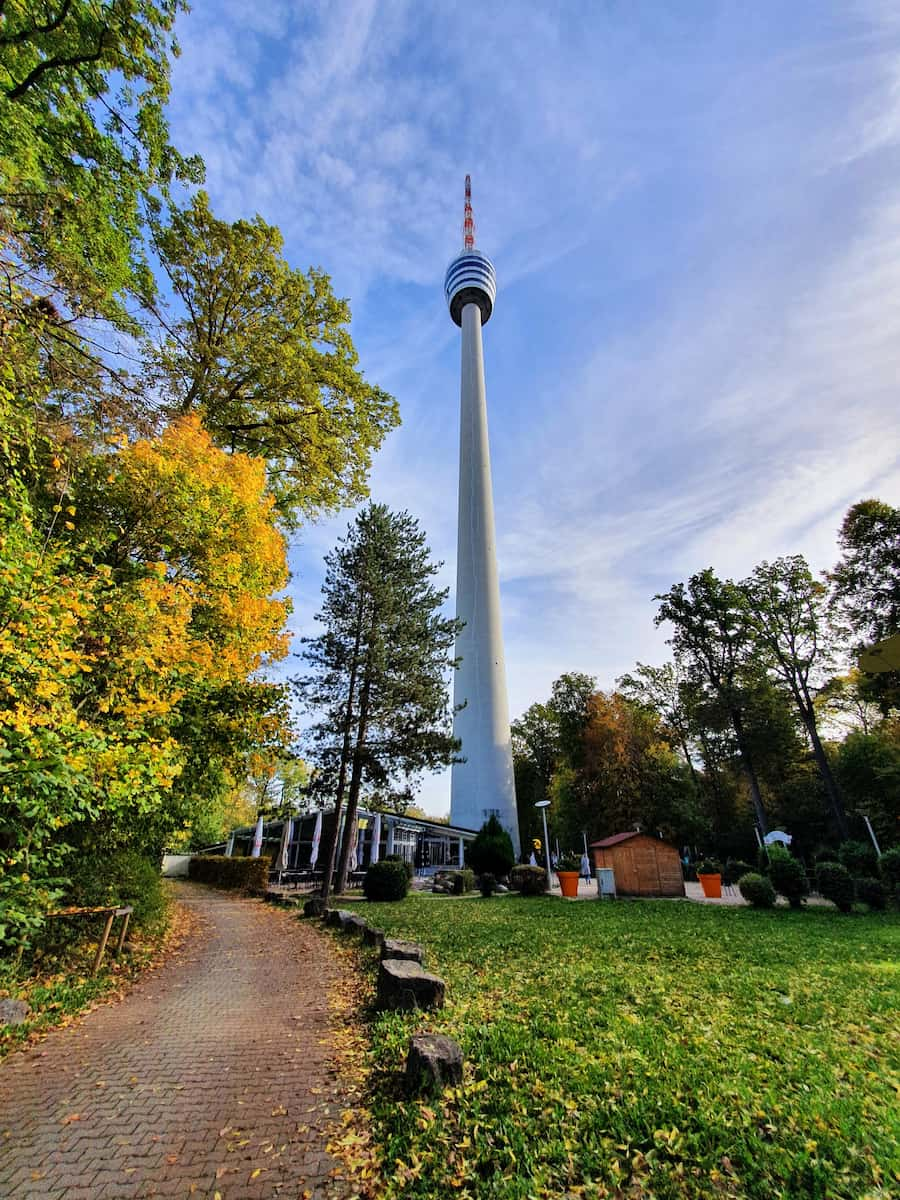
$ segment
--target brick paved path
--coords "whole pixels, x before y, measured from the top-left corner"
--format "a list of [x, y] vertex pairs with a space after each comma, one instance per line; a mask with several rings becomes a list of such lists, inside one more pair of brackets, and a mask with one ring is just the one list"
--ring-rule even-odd
[[156, 1196], [232, 1200], [316, 1198], [342, 1194], [329, 1175], [334, 1164], [324, 1150], [327, 1124], [346, 1103], [328, 1043], [331, 1026], [326, 992], [343, 978], [323, 935], [283, 910], [183, 883], [177, 893], [200, 917], [199, 927], [180, 952], [152, 976], [145, 976], [122, 1002], [98, 1008], [76, 1025], [56, 1032], [29, 1051], [16, 1053], [0, 1066], [0, 1196], [5, 1200], [122, 1200]]

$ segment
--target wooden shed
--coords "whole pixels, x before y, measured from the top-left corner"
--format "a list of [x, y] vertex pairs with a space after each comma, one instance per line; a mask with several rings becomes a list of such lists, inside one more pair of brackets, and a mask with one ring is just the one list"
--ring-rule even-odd
[[673, 897], [685, 895], [681, 860], [677, 848], [658, 838], [636, 832], [628, 832], [615, 835], [590, 844], [595, 867], [613, 868], [618, 894]]

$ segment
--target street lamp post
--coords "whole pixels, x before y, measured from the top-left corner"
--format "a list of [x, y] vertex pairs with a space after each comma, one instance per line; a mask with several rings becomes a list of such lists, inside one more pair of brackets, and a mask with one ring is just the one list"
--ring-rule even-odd
[[540, 808], [543, 822], [544, 842], [545, 858], [547, 874], [547, 882], [548, 888], [551, 887], [551, 869], [549, 847], [549, 840], [547, 827], [546, 810], [550, 804], [550, 800], [545, 800], [536, 802], [535, 807]]

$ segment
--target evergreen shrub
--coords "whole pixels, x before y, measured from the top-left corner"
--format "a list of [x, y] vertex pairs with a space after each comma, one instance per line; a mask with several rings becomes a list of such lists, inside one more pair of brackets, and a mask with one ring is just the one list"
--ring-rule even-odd
[[194, 855], [190, 860], [188, 867], [189, 879], [216, 887], [254, 892], [264, 892], [267, 886], [271, 859], [267, 856], [252, 857], [246, 856], [235, 857]]
[[788, 900], [792, 908], [800, 908], [803, 900], [809, 893], [809, 885], [805, 869], [802, 863], [781, 846], [772, 845], [770, 849], [770, 859], [767, 873], [776, 891]]
[[510, 875], [510, 884], [513, 889], [518, 891], [524, 896], [544, 895], [547, 890], [547, 874], [545, 868], [537, 866], [525, 865], [516, 865]]
[[866, 903], [871, 909], [881, 911], [886, 908], [886, 893], [885, 888], [881, 880], [874, 877], [863, 877], [855, 880], [856, 898], [860, 901]]
[[497, 884], [496, 876], [489, 872], [481, 874], [478, 881], [479, 889], [483, 898], [489, 898], [494, 894]]
[[380, 861], [401, 863], [406, 873], [408, 882], [411, 882], [414, 876], [414, 864], [406, 860], [400, 854], [390, 854]]
[[823, 862], [818, 865], [816, 872], [817, 887], [820, 894], [826, 899], [830, 900], [843, 912], [847, 913], [851, 911], [855, 893], [853, 880], [848, 870], [840, 863]]
[[483, 825], [468, 848], [467, 863], [476, 874], [481, 875], [488, 874], [499, 877], [508, 875], [516, 861], [510, 836], [502, 826], [496, 816], [491, 816]]
[[900, 900], [900, 847], [895, 847], [884, 852], [879, 861], [879, 872], [887, 892]]
[[722, 873], [722, 884], [729, 886], [735, 886], [743, 876], [756, 873], [754, 866], [744, 861], [733, 859], [728, 859]]
[[473, 871], [465, 867], [464, 869], [453, 872], [450, 877], [452, 885], [452, 894], [456, 895], [460, 895], [473, 890], [475, 886], [475, 876]]
[[696, 872], [698, 876], [703, 875], [707, 875], [722, 874], [722, 864], [716, 859], [709, 858], [702, 860], [696, 864]]
[[741, 877], [738, 881], [738, 886], [743, 898], [755, 908], [770, 908], [774, 906], [776, 898], [776, 893], [771, 881], [765, 876], [751, 872]]
[[867, 877], [874, 877], [878, 870], [878, 860], [874, 848], [871, 844], [860, 841], [845, 841], [840, 847], [838, 853], [838, 859], [854, 878]]
[[390, 902], [403, 900], [409, 891], [409, 878], [404, 861], [396, 859], [385, 859], [370, 866], [366, 872], [363, 886], [364, 894], [368, 900], [378, 902]]

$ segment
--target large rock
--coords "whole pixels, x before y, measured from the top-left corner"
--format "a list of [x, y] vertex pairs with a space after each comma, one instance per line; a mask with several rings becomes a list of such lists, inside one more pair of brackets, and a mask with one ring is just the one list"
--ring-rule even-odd
[[422, 947], [416, 943], [393, 938], [385, 938], [381, 952], [381, 960], [393, 959], [410, 961], [421, 964], [424, 957]]
[[309, 898], [305, 901], [303, 908], [304, 916], [309, 917], [323, 917], [326, 911], [326, 901], [320, 896], [316, 895]]
[[29, 1004], [23, 1000], [9, 999], [2, 999], [0, 1003], [0, 1026], [6, 1025], [11, 1026], [20, 1025], [26, 1021], [31, 1010]]
[[388, 959], [380, 961], [376, 1007], [380, 1010], [396, 1010], [434, 1009], [444, 1007], [445, 985], [443, 980], [423, 970], [419, 964], [407, 960]]
[[364, 936], [368, 926], [367, 922], [357, 914], [350, 914], [349, 918], [342, 926], [344, 932], [358, 934]]
[[413, 1095], [436, 1090], [460, 1083], [462, 1079], [463, 1057], [461, 1049], [457, 1043], [445, 1035], [433, 1034], [417, 1034], [410, 1041], [405, 1073], [406, 1090]]
[[364, 944], [382, 949], [385, 941], [385, 934], [383, 930], [376, 928], [367, 925], [362, 934]]
[[347, 910], [333, 909], [328, 909], [325, 914], [325, 921], [327, 925], [341, 929], [345, 931], [356, 915]]

